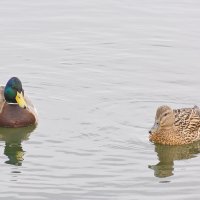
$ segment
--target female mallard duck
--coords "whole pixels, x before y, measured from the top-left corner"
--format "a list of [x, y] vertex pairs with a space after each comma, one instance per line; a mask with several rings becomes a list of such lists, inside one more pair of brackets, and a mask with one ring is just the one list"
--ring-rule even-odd
[[176, 145], [189, 144], [194, 142], [198, 140], [200, 140], [200, 110], [196, 105], [192, 108], [185, 108], [172, 110], [169, 106], [162, 106], [157, 109], [154, 126], [152, 128], [149, 132], [150, 134], [149, 138], [152, 142], [160, 144], [172, 145]]
[[24, 90], [23, 90], [21, 81], [16, 77], [12, 77], [7, 83], [5, 87], [4, 86], [0, 86], [0, 127], [15, 127], [13, 128], [19, 127], [23, 127], [35, 124], [37, 123], [37, 113], [33, 105], [27, 96], [24, 96]]

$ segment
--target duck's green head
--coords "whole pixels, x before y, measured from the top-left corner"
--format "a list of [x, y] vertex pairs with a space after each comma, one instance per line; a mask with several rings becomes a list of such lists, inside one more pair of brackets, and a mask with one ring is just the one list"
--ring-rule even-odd
[[4, 90], [4, 95], [6, 102], [11, 103], [18, 103], [18, 105], [22, 108], [26, 108], [27, 106], [26, 102], [24, 98], [24, 90], [23, 90], [21, 81], [16, 77], [12, 77], [7, 83]]

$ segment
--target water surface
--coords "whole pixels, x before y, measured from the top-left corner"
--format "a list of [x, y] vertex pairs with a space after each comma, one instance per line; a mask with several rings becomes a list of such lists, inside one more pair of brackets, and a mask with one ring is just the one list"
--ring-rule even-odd
[[0, 73], [0, 81], [3, 85], [12, 76], [17, 76], [22, 80], [25, 92], [31, 97], [39, 113], [39, 125], [35, 128], [16, 130], [16, 134], [9, 130], [0, 130], [1, 186], [0, 199], [63, 199], [96, 200], [121, 199], [125, 200], [142, 199], [199, 199], [200, 179], [199, 167], [200, 163], [199, 144], [181, 147], [155, 146], [148, 141], [148, 130], [153, 124], [156, 108], [164, 103], [176, 108], [200, 105], [199, 80], [200, 69], [199, 65], [200, 37], [199, 39], [200, 2], [192, 0], [188, 1], [168, 0], [160, 1], [154, 0], [116, 1], [79, 0], [73, 1], [63, 0], [57, 1], [53, 0], [43, 1], [8, 0], [0, 3]]

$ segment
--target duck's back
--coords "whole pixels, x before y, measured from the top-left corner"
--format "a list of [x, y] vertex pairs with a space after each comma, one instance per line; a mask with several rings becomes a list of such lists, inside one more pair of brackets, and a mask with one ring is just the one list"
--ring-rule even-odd
[[4, 88], [6, 87], [0, 86], [0, 114], [2, 112], [2, 108], [3, 108], [5, 102], [4, 93]]
[[200, 139], [200, 109], [196, 106], [192, 107], [194, 108], [185, 108], [173, 110], [173, 111], [175, 115], [175, 122], [174, 124], [177, 130], [181, 135], [181, 136], [185, 138], [188, 143], [190, 143], [192, 142]]

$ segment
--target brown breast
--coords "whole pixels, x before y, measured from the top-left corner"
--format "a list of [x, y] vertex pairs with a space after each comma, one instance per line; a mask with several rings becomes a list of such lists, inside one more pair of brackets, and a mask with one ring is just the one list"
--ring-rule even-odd
[[23, 109], [18, 106], [19, 105], [13, 104], [9, 104], [5, 103], [3, 107], [2, 111], [0, 114], [0, 127], [12, 127], [14, 128], [19, 127], [23, 127], [35, 124], [36, 122], [35, 116], [30, 112], [26, 109]]

